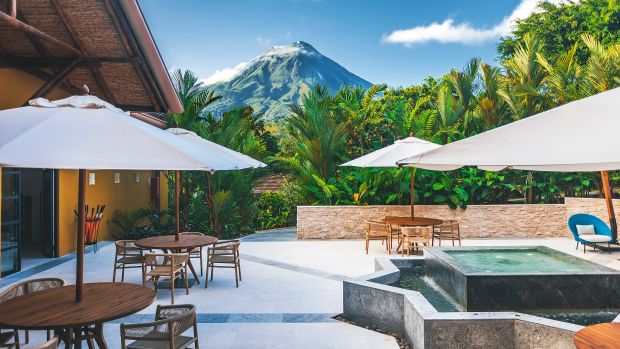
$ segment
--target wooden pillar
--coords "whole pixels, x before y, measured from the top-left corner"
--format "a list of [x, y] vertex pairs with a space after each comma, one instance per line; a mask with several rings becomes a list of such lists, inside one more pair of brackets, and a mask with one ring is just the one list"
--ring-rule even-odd
[[175, 239], [177, 242], [180, 238], [180, 200], [181, 178], [181, 174], [179, 170], [176, 170], [175, 173]]
[[78, 217], [78, 224], [76, 250], [77, 259], [76, 260], [76, 302], [80, 302], [82, 300], [83, 290], [82, 291], [84, 280], [83, 281], [84, 267], [84, 245], [85, 211], [86, 174], [86, 170], [80, 169], [78, 172], [78, 203], [77, 207]]
[[601, 171], [601, 175], [603, 187], [603, 190], [605, 198], [609, 221], [611, 232], [612, 230], [612, 238], [615, 243], [617, 240], [617, 226], [612, 199], [612, 195], [609, 183], [609, 178], [608, 171]]
[[414, 212], [414, 204], [415, 196], [414, 187], [415, 173], [415, 169], [414, 167], [410, 167], [410, 188], [411, 212], [411, 216], [412, 220], [415, 217]]

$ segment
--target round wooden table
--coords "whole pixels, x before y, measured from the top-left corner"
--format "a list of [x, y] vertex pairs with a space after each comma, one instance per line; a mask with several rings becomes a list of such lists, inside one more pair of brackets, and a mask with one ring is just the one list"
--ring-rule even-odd
[[576, 333], [573, 338], [575, 344], [578, 349], [612, 349], [620, 348], [620, 323], [602, 323], [583, 328]]
[[[144, 238], [136, 241], [134, 245], [146, 249], [158, 249], [166, 252], [170, 251], [176, 253], [183, 253], [188, 252], [195, 248], [211, 245], [217, 242], [218, 238], [212, 236], [202, 235], [185, 235], [181, 234], [179, 240], [175, 240], [175, 235], [166, 235]], [[199, 284], [199, 278], [191, 262], [191, 259], [188, 259], [188, 264], [196, 282]]]
[[145, 286], [126, 283], [121, 283], [101, 282], [103, 283], [84, 283], [83, 288], [83, 298], [81, 302], [75, 302], [75, 285], [66, 286], [44, 290], [14, 298], [0, 305], [0, 327], [24, 330], [43, 330], [52, 329], [59, 333], [69, 349], [72, 343], [73, 333], [75, 333], [75, 348], [81, 348], [81, 341], [87, 338], [81, 334], [89, 326], [95, 326], [92, 335], [100, 348], [107, 348], [103, 334], [103, 323], [128, 316], [146, 308], [154, 302], [156, 296], [155, 291]]
[[[398, 216], [387, 216], [382, 220], [386, 223], [391, 225], [408, 226], [434, 226], [442, 224], [443, 220], [433, 218], [421, 217], [413, 217], [408, 216], [404, 217]], [[396, 249], [398, 254], [400, 248], [403, 243], [402, 239], [401, 239]]]

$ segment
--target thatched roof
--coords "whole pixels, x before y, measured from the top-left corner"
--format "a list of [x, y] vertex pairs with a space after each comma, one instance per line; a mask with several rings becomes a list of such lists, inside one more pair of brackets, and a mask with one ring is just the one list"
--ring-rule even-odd
[[[110, 102], [125, 110], [151, 112], [181, 112], [182, 108], [176, 96], [165, 67], [138, 6], [135, 0], [0, 0], [0, 68], [12, 68], [35, 76], [45, 82], [34, 95], [45, 96], [53, 89], [60, 88], [71, 94], [77, 94], [84, 83], [90, 88], [90, 93]], [[17, 4], [15, 13], [12, 6], [13, 1]]]

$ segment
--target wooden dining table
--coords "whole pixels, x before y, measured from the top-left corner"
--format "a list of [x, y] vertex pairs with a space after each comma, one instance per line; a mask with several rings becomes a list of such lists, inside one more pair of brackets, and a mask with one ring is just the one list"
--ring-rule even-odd
[[573, 338], [575, 344], [578, 349], [615, 349], [620, 348], [620, 323], [601, 323], [583, 328], [576, 333]]
[[[187, 253], [193, 249], [199, 247], [209, 246], [217, 242], [218, 238], [213, 236], [203, 235], [187, 235], [181, 234], [178, 241], [175, 239], [175, 235], [166, 235], [156, 236], [140, 239], [135, 242], [136, 246], [146, 249], [156, 249], [164, 251], [165, 253], [169, 252], [178, 253]], [[188, 261], [188, 265], [194, 277], [196, 283], [200, 284], [199, 278], [193, 266], [190, 258]]]
[[[443, 224], [443, 220], [434, 218], [422, 217], [400, 216], [387, 216], [382, 220], [386, 223], [390, 225], [407, 226], [430, 226], [432, 227]], [[396, 250], [398, 252], [404, 241], [400, 240]]]
[[105, 322], [121, 318], [135, 313], [146, 308], [154, 302], [156, 295], [153, 289], [141, 285], [125, 283], [102, 282], [100, 283], [84, 283], [83, 288], [83, 299], [77, 303], [75, 299], [75, 285], [71, 285], [39, 291], [15, 298], [0, 304], [0, 327], [21, 330], [54, 330], [66, 344], [66, 348], [81, 349], [83, 340], [95, 341], [99, 348], [108, 349], [103, 334], [103, 326]]

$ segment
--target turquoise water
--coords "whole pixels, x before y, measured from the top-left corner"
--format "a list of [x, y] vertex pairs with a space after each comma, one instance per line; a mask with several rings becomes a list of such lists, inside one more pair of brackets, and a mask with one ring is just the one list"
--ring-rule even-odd
[[399, 280], [395, 283], [390, 285], [397, 287], [420, 292], [431, 304], [438, 312], [454, 312], [459, 311], [456, 305], [424, 279], [425, 272], [423, 267], [418, 267], [414, 268], [402, 268]]
[[[411, 268], [401, 269], [401, 275], [399, 280], [391, 286], [420, 292], [431, 304], [438, 312], [460, 312], [459, 308], [442, 293], [425, 280], [424, 267]], [[619, 312], [609, 311], [572, 311], [553, 312], [535, 312], [537, 311], [528, 312], [529, 314], [555, 320], [586, 326], [600, 323], [613, 321]]]
[[544, 250], [534, 249], [482, 249], [478, 250], [444, 250], [444, 252], [454, 259], [457, 265], [464, 267], [470, 272], [479, 273], [521, 273], [536, 274], [559, 273], [595, 273], [609, 271], [605, 267], [594, 264], [569, 255]]

